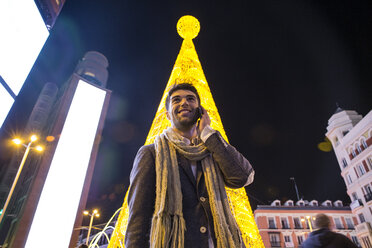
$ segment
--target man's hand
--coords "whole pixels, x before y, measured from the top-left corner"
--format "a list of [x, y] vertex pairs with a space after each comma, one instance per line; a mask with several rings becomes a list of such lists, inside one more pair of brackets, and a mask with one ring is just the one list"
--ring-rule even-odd
[[206, 110], [206, 109], [201, 106], [200, 105], [201, 111], [201, 117], [199, 122], [198, 129], [199, 135], [207, 125], [210, 125], [211, 121], [209, 116]]

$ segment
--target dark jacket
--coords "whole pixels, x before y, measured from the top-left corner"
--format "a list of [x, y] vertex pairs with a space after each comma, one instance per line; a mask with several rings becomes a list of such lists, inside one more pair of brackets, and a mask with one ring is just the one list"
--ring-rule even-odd
[[333, 232], [326, 228], [324, 228], [315, 231], [311, 233], [310, 234], [306, 241], [302, 244], [302, 248], [357, 248], [357, 247], [350, 239], [343, 235], [338, 233]]
[[[128, 194], [128, 199], [129, 213], [127, 231], [125, 237], [125, 248], [144, 248], [149, 247], [149, 241], [152, 217], [154, 210], [155, 200], [156, 196], [155, 191], [156, 180], [155, 163], [155, 153], [154, 144], [141, 147], [136, 156], [130, 178], [131, 185]], [[213, 221], [209, 204], [208, 194], [200, 162], [197, 163], [197, 174], [195, 179], [190, 166], [190, 162], [184, 157], [179, 154], [177, 154], [183, 200], [182, 204], [184, 217], [186, 224], [185, 240], [184, 247], [189, 248], [208, 247], [208, 231], [210, 231], [215, 244], [216, 242], [213, 227]], [[212, 134], [206, 141], [205, 145], [212, 154], [213, 158], [218, 165], [223, 175], [225, 183], [228, 187], [235, 188], [243, 187], [247, 181], [248, 177], [253, 171], [249, 162], [233, 147], [225, 142], [219, 133]], [[205, 231], [209, 226], [210, 230]]]

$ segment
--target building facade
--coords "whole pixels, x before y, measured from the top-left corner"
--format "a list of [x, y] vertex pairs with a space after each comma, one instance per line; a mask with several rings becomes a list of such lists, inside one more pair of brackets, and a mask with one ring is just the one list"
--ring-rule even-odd
[[339, 164], [342, 176], [345, 182], [347, 188], [347, 192], [352, 202], [350, 206], [353, 214], [357, 217], [358, 223], [356, 227], [357, 235], [361, 245], [365, 248], [372, 248], [372, 229], [371, 225], [372, 221], [372, 110], [364, 118], [355, 111], [343, 110], [339, 107], [329, 120], [326, 135], [331, 142], [335, 152], [337, 160]]
[[263, 241], [266, 248], [276, 247], [299, 248], [313, 229], [313, 223], [317, 214], [322, 213], [330, 217], [333, 226], [333, 230], [346, 236], [359, 246], [359, 244], [356, 235], [355, 226], [357, 223], [357, 219], [352, 213], [349, 206], [343, 206], [342, 201], [338, 201], [332, 202], [328, 200], [320, 204], [315, 200], [309, 201], [300, 200], [295, 203], [291, 200], [286, 201], [283, 206], [279, 200], [274, 200], [271, 205], [258, 205], [256, 210], [254, 211], [255, 219], [257, 224]]

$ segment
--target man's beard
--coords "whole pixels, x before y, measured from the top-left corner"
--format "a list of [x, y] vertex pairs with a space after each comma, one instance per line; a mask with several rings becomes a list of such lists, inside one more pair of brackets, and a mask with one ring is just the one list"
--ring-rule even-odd
[[197, 123], [198, 117], [197, 111], [194, 108], [193, 113], [193, 117], [191, 118], [182, 118], [181, 121], [177, 114], [174, 119], [175, 119], [174, 124], [177, 129], [182, 130], [187, 130], [194, 126]]

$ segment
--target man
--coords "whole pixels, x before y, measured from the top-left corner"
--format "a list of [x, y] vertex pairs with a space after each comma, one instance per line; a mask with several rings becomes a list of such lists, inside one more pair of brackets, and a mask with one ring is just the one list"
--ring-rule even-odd
[[168, 93], [166, 101], [166, 114], [172, 125], [157, 137], [154, 144], [141, 147], [136, 156], [130, 178], [131, 185], [128, 194], [129, 215], [125, 243], [126, 248], [139, 248], [150, 247], [154, 248], [173, 247], [181, 248], [214, 247], [221, 247], [237, 248], [244, 247], [239, 229], [231, 212], [224, 187], [239, 188], [249, 184], [253, 181], [254, 172], [249, 162], [233, 147], [224, 140], [218, 131], [214, 130], [209, 126], [211, 121], [207, 112], [200, 104], [200, 98], [198, 92], [190, 83], [174, 84]]
[[302, 245], [303, 248], [358, 248], [350, 239], [345, 236], [341, 234], [330, 231], [331, 222], [328, 216], [324, 214], [317, 214], [314, 225], [318, 230], [313, 231]]

